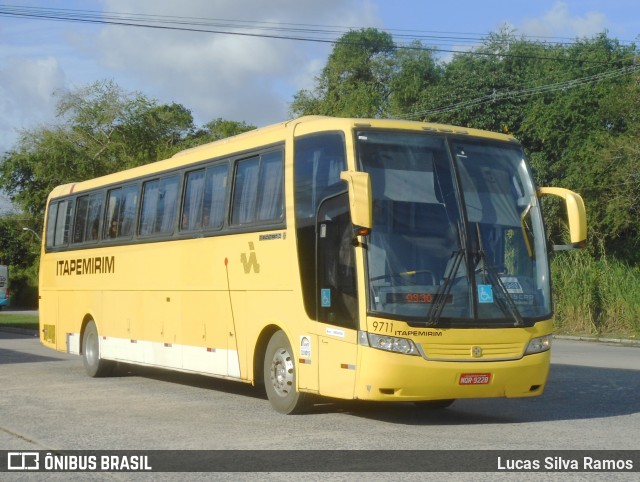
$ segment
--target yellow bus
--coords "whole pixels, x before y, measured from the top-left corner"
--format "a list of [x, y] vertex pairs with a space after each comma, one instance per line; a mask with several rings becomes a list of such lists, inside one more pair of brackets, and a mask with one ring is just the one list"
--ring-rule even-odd
[[41, 341], [47, 347], [81, 356], [89, 376], [106, 376], [117, 362], [158, 367], [264, 385], [273, 408], [282, 413], [302, 412], [319, 397], [417, 403], [442, 408], [456, 399], [483, 397], [531, 397], [543, 393], [550, 362], [552, 311], [548, 250], [540, 207], [541, 195], [558, 195], [566, 206], [571, 248], [582, 246], [586, 237], [585, 207], [579, 195], [562, 188], [536, 188], [520, 143], [510, 136], [471, 129], [407, 121], [303, 117], [181, 152], [172, 158], [103, 177], [56, 187], [47, 202], [40, 271], [40, 307]]

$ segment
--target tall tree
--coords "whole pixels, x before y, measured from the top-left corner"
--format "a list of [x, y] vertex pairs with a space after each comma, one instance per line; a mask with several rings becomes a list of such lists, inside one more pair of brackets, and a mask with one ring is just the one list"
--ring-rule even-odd
[[416, 40], [408, 46], [395, 50], [394, 67], [389, 83], [389, 100], [386, 114], [392, 117], [409, 113], [413, 113], [428, 106], [432, 106], [436, 99], [432, 94], [434, 86], [439, 83], [444, 71], [443, 67], [437, 63], [432, 51]]
[[348, 32], [340, 38], [329, 57], [327, 63], [319, 77], [316, 78], [316, 86], [313, 91], [303, 90], [297, 93], [291, 106], [291, 110], [294, 115], [306, 115], [313, 114], [349, 117], [379, 117], [384, 110], [389, 96], [389, 83], [393, 70], [393, 57], [395, 45], [390, 34], [371, 28]]

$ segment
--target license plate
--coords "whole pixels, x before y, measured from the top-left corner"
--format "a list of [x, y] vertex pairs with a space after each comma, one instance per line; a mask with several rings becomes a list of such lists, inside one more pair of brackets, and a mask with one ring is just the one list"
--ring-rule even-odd
[[477, 385], [488, 384], [491, 379], [491, 373], [469, 373], [467, 374], [461, 374], [459, 381], [459, 385]]

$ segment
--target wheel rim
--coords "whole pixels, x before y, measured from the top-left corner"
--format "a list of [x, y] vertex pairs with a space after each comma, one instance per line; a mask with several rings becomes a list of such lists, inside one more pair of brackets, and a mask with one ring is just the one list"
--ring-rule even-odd
[[276, 394], [281, 397], [287, 397], [292, 391], [294, 380], [294, 366], [291, 355], [286, 348], [279, 348], [274, 354], [271, 362], [270, 371], [270, 377], [273, 388]]

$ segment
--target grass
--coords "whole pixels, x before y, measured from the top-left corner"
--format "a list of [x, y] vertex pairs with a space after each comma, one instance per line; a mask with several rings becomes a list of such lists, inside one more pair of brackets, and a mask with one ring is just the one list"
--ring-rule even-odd
[[584, 250], [557, 254], [552, 261], [552, 272], [555, 312], [555, 332], [566, 334], [613, 337], [640, 338], [640, 269], [611, 258], [595, 259]]
[[0, 312], [0, 326], [4, 326], [20, 328], [38, 331], [39, 327], [37, 315], [29, 314], [6, 314]]

